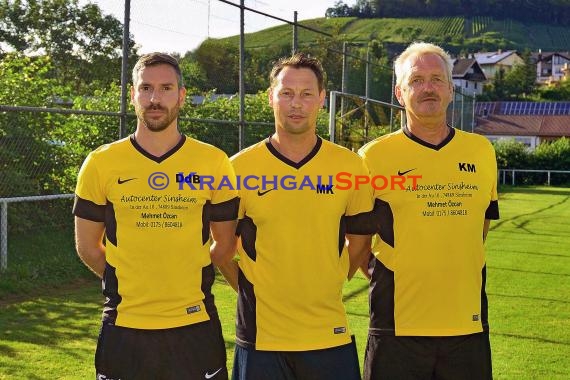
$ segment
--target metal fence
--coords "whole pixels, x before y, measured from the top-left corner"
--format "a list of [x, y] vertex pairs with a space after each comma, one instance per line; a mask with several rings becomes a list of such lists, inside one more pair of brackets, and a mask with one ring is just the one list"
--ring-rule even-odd
[[[5, 135], [0, 137], [0, 156], [1, 164], [7, 163], [8, 159], [18, 167], [9, 169], [5, 167], [0, 178], [0, 271], [6, 270], [8, 263], [8, 255], [17, 255], [19, 247], [12, 249], [8, 241], [29, 241], [29, 237], [45, 234], [62, 235], [73, 240], [73, 219], [71, 214], [74, 185], [78, 170], [87, 153], [102, 143], [113, 141], [98, 129], [82, 137], [67, 135], [68, 139], [37, 139], [32, 136]], [[239, 144], [238, 121], [194, 119], [182, 117], [179, 121], [180, 132], [221, 148], [229, 155], [237, 153]], [[105, 125], [114, 126], [118, 124], [119, 114], [106, 112], [61, 112], [70, 110], [40, 110], [32, 108], [9, 109], [10, 112], [28, 112], [49, 115], [50, 123], [71, 123], [70, 118], [76, 123], [78, 118], [83, 120], [77, 125]], [[248, 123], [243, 136], [244, 143], [250, 145], [269, 135], [274, 128], [273, 123]], [[0, 129], [5, 118], [0, 112]], [[43, 240], [44, 244], [53, 244], [48, 240]], [[132, 125], [127, 131], [132, 132], [134, 127]], [[6, 156], [17, 154], [17, 158]]]
[[[25, 241], [27, 237], [50, 230], [72, 240], [71, 195], [78, 169], [88, 152], [100, 145], [126, 135], [134, 130], [134, 116], [127, 105], [127, 83], [129, 76], [127, 49], [123, 49], [123, 55], [120, 93], [112, 107], [93, 106], [89, 109], [71, 109], [55, 105], [50, 99], [41, 104], [20, 104], [16, 101], [0, 105], [0, 203], [3, 209], [0, 224], [1, 269], [5, 269], [11, 241]], [[342, 108], [338, 117], [338, 105], [330, 107], [331, 123], [334, 132], [330, 137], [327, 126], [320, 126], [319, 133], [324, 137], [354, 149], [361, 143], [399, 127], [400, 119], [399, 106], [390, 104], [391, 99], [373, 100], [377, 93], [392, 94], [393, 68], [380, 65], [365, 46], [367, 41], [342, 43], [342, 37], [319, 30], [313, 24], [297, 22], [298, 12], [291, 13], [289, 21], [279, 9], [272, 12], [244, 6], [244, 0], [233, 2], [221, 0], [212, 3], [233, 10], [233, 16], [228, 19], [217, 17], [208, 10], [208, 30], [197, 31], [202, 39], [210, 37], [210, 30], [224, 28], [239, 36], [239, 107], [232, 120], [217, 120], [180, 117], [180, 128], [182, 132], [219, 147], [230, 155], [270, 134], [274, 124], [247, 120], [245, 109], [246, 100], [244, 74], [247, 65], [246, 50], [258, 48], [247, 44], [246, 35], [268, 20], [276, 20], [290, 26], [291, 50], [317, 48], [336, 65], [325, 68], [330, 78], [340, 78], [341, 88], [330, 88], [331, 92], [342, 90]], [[196, 17], [197, 5], [190, 1], [168, 1], [157, 8], [157, 0], [127, 0], [123, 1], [97, 0], [93, 2], [112, 4], [114, 14], [122, 16], [125, 42], [132, 25], [144, 33], [168, 28], [174, 38], [161, 40], [160, 51], [180, 51], [179, 40], [188, 37], [188, 23], [176, 26], [169, 23], [172, 7]], [[317, 34], [323, 43], [312, 46], [299, 46], [300, 33]], [[469, 125], [463, 118], [468, 107], [462, 103], [459, 118], [453, 117], [452, 124]], [[153, 20], [143, 19], [144, 8], [153, 8]], [[74, 128], [72, 134], [61, 132], [70, 126]], [[200, 7], [207, 4], [203, 1], [197, 1]], [[343, 124], [342, 128], [335, 127], [339, 121]], [[261, 2], [261, 7], [270, 5]]]
[[476, 98], [473, 96], [468, 94], [464, 94], [462, 88], [455, 86], [454, 98], [448, 109], [448, 123], [455, 128], [473, 133], [475, 126], [475, 108]]
[[[355, 151], [366, 143], [378, 137], [399, 129], [405, 122], [405, 115], [404, 108], [393, 102], [386, 102], [355, 94], [336, 91], [330, 91], [329, 110], [335, 112], [330, 112], [329, 127], [331, 140], [337, 143]], [[475, 97], [463, 94], [460, 88], [455, 88], [454, 97], [447, 111], [447, 118], [448, 124], [455, 128], [472, 132], [474, 127], [474, 115]]]
[[553, 184], [564, 184], [570, 182], [570, 171], [566, 170], [545, 170], [523, 169], [498, 169], [498, 179], [500, 184], [509, 184], [513, 186], [520, 185], [545, 185], [549, 186]]
[[[218, 120], [181, 117], [179, 125], [181, 132], [219, 147], [230, 155], [270, 134], [274, 124], [248, 121], [245, 115], [244, 67], [246, 63], [245, 34], [262, 28], [268, 19], [291, 25], [291, 51], [298, 48], [298, 33], [316, 33], [325, 39], [333, 36], [315, 28], [297, 22], [297, 11], [288, 15], [290, 20], [283, 18], [284, 13], [274, 9], [273, 15], [263, 10], [244, 6], [244, 1], [189, 1], [127, 0], [123, 1], [95, 0], [95, 4], [101, 4], [117, 18], [123, 21], [123, 52], [120, 96], [112, 108], [68, 109], [47, 99], [44, 103], [20, 104], [16, 97], [0, 103], [0, 199], [1, 210], [0, 227], [0, 269], [6, 269], [8, 252], [18, 255], [19, 243], [45, 232], [66, 236], [72, 240], [71, 194], [79, 166], [89, 151], [98, 146], [126, 135], [134, 129], [134, 117], [129, 112], [127, 101], [127, 84], [129, 75], [127, 42], [132, 25], [141, 34], [167, 31], [170, 38], [160, 40], [160, 47], [151, 50], [174, 52], [189, 51], [196, 46], [182, 46], [192, 35], [198, 35], [202, 41], [211, 36], [210, 31], [225, 29], [226, 35], [240, 35], [239, 108], [231, 120]], [[207, 8], [208, 28], [189, 32], [188, 20], [197, 16]], [[172, 23], [172, 9], [188, 15], [177, 25]], [[62, 134], [62, 130], [70, 125], [77, 130], [72, 134]], [[232, 11], [230, 17], [217, 17], [228, 9]], [[152, 9], [152, 18], [145, 18], [148, 9]], [[44, 244], [58, 244], [54, 242], [44, 241]], [[257, 4], [261, 9], [268, 4]]]

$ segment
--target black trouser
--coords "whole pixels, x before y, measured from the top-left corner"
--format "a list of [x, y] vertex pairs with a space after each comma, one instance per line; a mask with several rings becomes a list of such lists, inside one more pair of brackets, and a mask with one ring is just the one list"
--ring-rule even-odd
[[421, 337], [399, 336], [369, 335], [365, 356], [364, 375], [364, 380], [492, 380], [491, 352], [488, 332], [470, 335], [443, 337]]
[[95, 359], [95, 364], [97, 375], [97, 380], [159, 379], [163, 380], [192, 379], [210, 379], [215, 380], [228, 379], [228, 374], [226, 366], [226, 352], [221, 330], [219, 319], [216, 319], [191, 325], [176, 328], [155, 330], [147, 330], [127, 328], [110, 325], [103, 325], [99, 337]]

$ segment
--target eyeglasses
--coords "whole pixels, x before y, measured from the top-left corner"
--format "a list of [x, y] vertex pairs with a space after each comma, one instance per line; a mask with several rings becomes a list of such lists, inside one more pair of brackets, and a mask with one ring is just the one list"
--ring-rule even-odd
[[438, 76], [430, 78], [429, 80], [424, 79], [426, 78], [418, 77], [412, 78], [408, 83], [408, 87], [415, 89], [419, 89], [423, 87], [428, 83], [433, 87], [438, 88], [442, 88], [448, 86], [449, 86], [449, 82], [443, 78], [441, 77], [436, 77]]

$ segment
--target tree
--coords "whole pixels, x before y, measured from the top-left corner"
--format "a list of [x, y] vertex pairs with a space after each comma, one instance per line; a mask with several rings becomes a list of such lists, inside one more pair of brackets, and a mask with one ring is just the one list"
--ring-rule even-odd
[[212, 39], [207, 39], [195, 50], [194, 55], [201, 68], [204, 70], [208, 87], [203, 90], [214, 90], [218, 93], [232, 94], [238, 92], [239, 66], [239, 48], [233, 44]]
[[201, 93], [203, 89], [207, 87], [206, 71], [202, 68], [192, 52], [187, 52], [184, 57], [180, 58], [179, 63], [182, 73], [185, 86], [189, 94], [197, 94]]
[[555, 85], [542, 88], [539, 90], [541, 98], [546, 100], [557, 101], [570, 100], [570, 80], [567, 79]]
[[[51, 75], [55, 78], [74, 84], [76, 91], [86, 90], [88, 86], [93, 86], [94, 82], [99, 83], [104, 87], [112, 82], [119, 83], [121, 70], [121, 56], [123, 28], [120, 21], [111, 16], [103, 15], [97, 5], [90, 3], [80, 6], [77, 0], [0, 0], [0, 40], [11, 49], [30, 55], [44, 54], [50, 57], [53, 63]], [[131, 60], [137, 60], [134, 42], [131, 38], [128, 43]]]
[[505, 82], [506, 92], [509, 97], [516, 99], [529, 97], [536, 90], [536, 66], [530, 62], [530, 51], [525, 51], [522, 55], [524, 63], [519, 65], [515, 65], [505, 76]]
[[513, 139], [505, 139], [493, 143], [495, 149], [498, 168], [503, 169], [507, 168], [514, 169], [520, 169], [529, 168], [530, 162], [531, 160], [529, 151], [525, 144], [518, 142]]
[[516, 65], [507, 73], [502, 67], [497, 71], [490, 86], [487, 86], [480, 100], [487, 100], [491, 101], [500, 100], [528, 98], [536, 93], [536, 67], [530, 61], [530, 52], [526, 51], [523, 55], [524, 64]]
[[346, 4], [340, 0], [335, 3], [333, 7], [327, 9], [325, 13], [326, 18], [327, 17], [349, 17], [353, 15], [352, 9]]
[[[54, 192], [54, 183], [49, 173], [56, 169], [56, 165], [52, 159], [58, 147], [57, 142], [51, 139], [49, 135], [51, 128], [59, 119], [57, 115], [33, 113], [12, 112], [8, 113], [0, 113], [0, 169], [3, 177], [0, 183], [0, 196], [11, 196], [34, 195]], [[49, 77], [49, 73], [52, 69], [52, 61], [47, 57], [39, 57], [33, 58], [14, 53], [5, 55], [0, 62], [0, 104], [44, 106], [53, 106], [52, 102], [55, 96], [64, 96], [69, 94], [69, 89], [58, 81]]]

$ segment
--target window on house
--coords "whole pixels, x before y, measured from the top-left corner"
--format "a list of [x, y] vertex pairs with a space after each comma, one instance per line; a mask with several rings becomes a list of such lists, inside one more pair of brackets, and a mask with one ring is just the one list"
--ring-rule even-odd
[[477, 89], [477, 82], [475, 82], [474, 85], [474, 89]]
[[522, 143], [526, 146], [528, 147], [532, 147], [532, 142], [530, 137], [515, 137], [515, 141]]
[[468, 84], [469, 84], [466, 80], [465, 84], [465, 88], [468, 88]]

